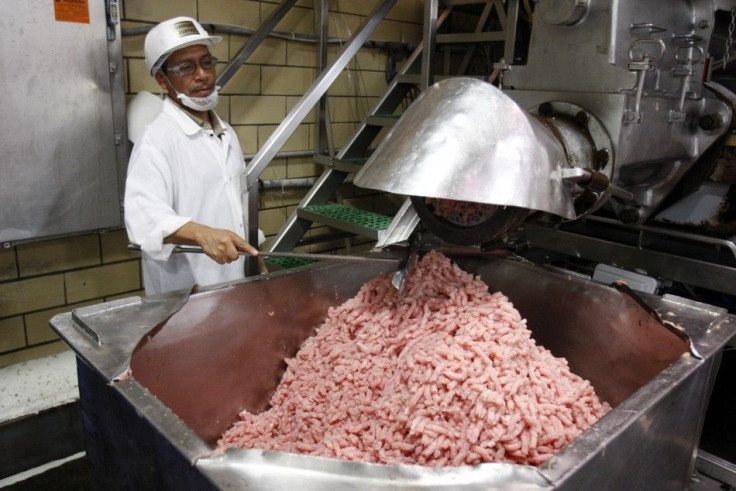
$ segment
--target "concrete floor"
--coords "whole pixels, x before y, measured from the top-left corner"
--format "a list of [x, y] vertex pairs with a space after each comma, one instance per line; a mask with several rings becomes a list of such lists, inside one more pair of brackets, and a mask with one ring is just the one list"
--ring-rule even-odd
[[[29, 476], [24, 479], [10, 483], [6, 486], [2, 486], [2, 481], [0, 481], [0, 487], [9, 491], [36, 491], [43, 490], [66, 491], [91, 491], [95, 489], [92, 483], [87, 460], [82, 456], [58, 466], [44, 471], [38, 474]], [[21, 478], [24, 476], [20, 475], [15, 478]], [[9, 482], [10, 478], [3, 481]]]

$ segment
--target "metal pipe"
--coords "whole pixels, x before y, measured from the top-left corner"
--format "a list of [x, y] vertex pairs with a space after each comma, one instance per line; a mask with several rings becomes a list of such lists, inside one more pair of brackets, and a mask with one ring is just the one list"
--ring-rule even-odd
[[[302, 178], [290, 178], [266, 180], [259, 180], [259, 187], [260, 191], [301, 188], [311, 188], [317, 181], [317, 177], [306, 177]], [[347, 177], [343, 182], [346, 184], [352, 184], [352, 177]]]
[[[274, 159], [281, 158], [289, 158], [312, 157], [316, 154], [314, 150], [297, 150], [295, 151], [287, 151], [279, 152], [273, 157]], [[249, 154], [243, 154], [243, 157], [246, 162], [251, 161], [258, 154], [254, 153]]]
[[262, 191], [301, 188], [308, 188], [314, 185], [316, 181], [316, 177], [309, 177], [305, 178], [298, 178], [276, 179], [263, 181], [259, 180], [259, 189]]
[[[254, 29], [242, 27], [217, 24], [212, 24], [202, 23], [202, 25], [208, 32], [220, 34], [228, 34], [244, 36], [251, 36], [256, 32]], [[365, 48], [386, 49], [412, 51], [416, 48], [415, 44], [390, 41], [379, 41], [367, 40], [361, 45]], [[273, 31], [267, 34], [268, 37], [306, 43], [319, 43], [318, 37], [313, 35], [279, 31]], [[143, 27], [125, 28], [121, 29], [122, 36], [126, 37], [128, 36], [145, 35], [151, 30], [153, 26], [145, 26]], [[325, 43], [342, 45], [346, 43], [345, 38], [328, 38]]]
[[[316, 51], [316, 66], [320, 73], [325, 69], [328, 60], [327, 53], [329, 2], [328, 0], [319, 0], [312, 3], [315, 10], [314, 21], [314, 30], [318, 35], [318, 45]], [[315, 126], [316, 134], [314, 140], [315, 152], [322, 154], [326, 147], [328, 138], [326, 121], [327, 117], [327, 97], [325, 93], [319, 100], [315, 117]], [[330, 151], [330, 157], [335, 156]]]
[[423, 46], [421, 76], [421, 91], [425, 90], [434, 82], [434, 56], [437, 32], [436, 34], [438, 11], [438, 0], [426, 0], [425, 4]]

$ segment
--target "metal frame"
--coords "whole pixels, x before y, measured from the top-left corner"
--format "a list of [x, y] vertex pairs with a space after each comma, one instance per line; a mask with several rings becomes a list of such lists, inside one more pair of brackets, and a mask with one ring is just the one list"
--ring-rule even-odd
[[[531, 246], [597, 262], [612, 263], [625, 269], [645, 271], [651, 275], [736, 296], [736, 245], [733, 239], [720, 239], [658, 227], [637, 225], [624, 225], [614, 220], [590, 215], [585, 222], [570, 224], [583, 230], [569, 229], [564, 225], [550, 226], [532, 222], [525, 223], [518, 237]], [[668, 251], [651, 248], [655, 239], [667, 243]], [[696, 254], [688, 250], [686, 254], [678, 254], [675, 248], [679, 245], [702, 252]], [[596, 229], [585, 230], [586, 224], [599, 225]], [[628, 242], [622, 241], [622, 234], [635, 239]], [[719, 262], [715, 257], [718, 253], [721, 258]], [[608, 228], [604, 233], [602, 226]]]
[[[258, 233], [258, 190], [257, 185], [259, 177], [269, 163], [307, 115], [323, 96], [345, 67], [375, 30], [386, 15], [396, 2], [396, 0], [384, 0], [375, 7], [355, 33], [344, 46], [333, 61], [325, 68], [302, 97], [295, 105], [260, 149], [251, 162], [247, 170], [242, 187], [245, 194], [243, 201], [243, 212], [248, 224], [248, 239], [250, 243], [257, 243]], [[256, 274], [258, 270], [256, 260], [248, 259], [246, 267], [246, 274]]]

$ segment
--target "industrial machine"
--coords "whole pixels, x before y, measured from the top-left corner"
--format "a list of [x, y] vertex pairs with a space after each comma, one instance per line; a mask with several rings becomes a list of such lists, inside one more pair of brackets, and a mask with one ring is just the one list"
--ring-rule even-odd
[[[479, 250], [449, 255], [466, 270], [480, 276], [493, 290], [502, 290], [519, 309], [539, 343], [568, 360], [573, 371], [589, 379], [614, 410], [539, 468], [506, 464], [437, 469], [355, 463], [254, 449], [214, 453], [213, 443], [243, 408], [262, 411], [277, 383], [284, 364], [331, 307], [350, 297], [371, 277], [392, 271], [386, 264], [315, 264], [199, 291], [121, 300], [55, 316], [51, 325], [76, 352], [89, 458], [99, 487], [262, 489], [582, 489], [688, 489], [707, 407], [724, 348], [736, 333], [736, 319], [726, 308], [656, 291], [637, 293], [599, 284], [573, 273], [513, 259], [489, 257]], [[589, 232], [571, 240], [566, 226], [609, 225], [614, 238], [630, 233], [652, 236], [684, 253], [646, 249], [658, 240], [638, 241], [635, 258], [661, 277], [710, 288], [730, 277], [735, 249], [711, 230], [661, 232], [658, 226], [675, 221], [663, 211], [711, 184], [716, 158], [732, 129], [734, 95], [711, 77], [718, 18], [734, 19], [735, 1], [538, 0], [529, 39], [519, 41], [514, 59], [499, 63], [497, 84], [472, 78], [443, 79], [425, 90], [388, 134], [353, 181], [361, 186], [410, 196], [424, 227], [447, 244], [494, 246], [514, 235], [534, 249], [581, 257]], [[679, 240], [710, 250], [706, 261], [692, 258]], [[628, 244], [611, 240], [602, 250], [610, 261]], [[698, 268], [728, 275], [717, 280], [698, 273]], [[729, 28], [723, 50], [727, 57], [734, 28]], [[551, 240], [552, 234], [564, 234], [565, 240]], [[735, 283], [718, 287], [728, 293]]]
[[[677, 187], [688, 177], [688, 191], [694, 191], [711, 175], [717, 154], [731, 130], [735, 97], [726, 87], [711, 81], [713, 34], [718, 9], [734, 7], [727, 2], [623, 2], [540, 0], [536, 4], [528, 50], [517, 65], [512, 59], [501, 63], [498, 87], [476, 78], [451, 78], [434, 83], [411, 106], [355, 178], [356, 185], [416, 197], [412, 202], [429, 229], [448, 240], [475, 244], [496, 238], [516, 227], [533, 212], [541, 212], [567, 220], [579, 220], [606, 205], [616, 220], [626, 224], [644, 224], [685, 192]], [[474, 203], [472, 213], [449, 216], [443, 212], [448, 200]]]

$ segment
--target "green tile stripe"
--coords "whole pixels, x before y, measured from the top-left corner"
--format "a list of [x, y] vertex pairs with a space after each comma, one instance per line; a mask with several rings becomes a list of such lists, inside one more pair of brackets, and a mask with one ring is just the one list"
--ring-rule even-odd
[[335, 204], [328, 204], [326, 205], [312, 205], [304, 207], [305, 210], [356, 225], [375, 230], [383, 230], [387, 228], [391, 221], [392, 217], [387, 216], [367, 211]]

